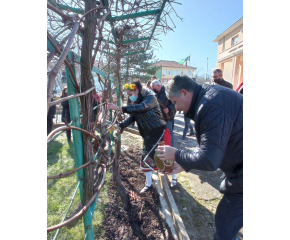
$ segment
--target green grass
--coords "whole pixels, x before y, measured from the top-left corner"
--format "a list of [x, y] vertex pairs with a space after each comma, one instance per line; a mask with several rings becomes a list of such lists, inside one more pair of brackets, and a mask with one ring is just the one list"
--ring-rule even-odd
[[[49, 227], [60, 223], [66, 212], [74, 192], [77, 185], [77, 173], [75, 173], [63, 179], [47, 180], [47, 226]], [[62, 172], [67, 172], [75, 168], [74, 157], [74, 148], [73, 143], [68, 144], [65, 134], [63, 132], [58, 138], [48, 145], [47, 152], [47, 176], [58, 174]], [[93, 226], [95, 237], [95, 239], [103, 239], [99, 237], [105, 233], [102, 229], [102, 222], [105, 217], [103, 213], [107, 203], [109, 202], [106, 191], [108, 187], [108, 183], [105, 183], [104, 187], [101, 191], [94, 215], [93, 220]], [[82, 219], [78, 221], [76, 226], [70, 229], [65, 227], [61, 228], [57, 239], [65, 239], [69, 240], [74, 239], [84, 239], [84, 225]], [[68, 215], [76, 206], [80, 201], [80, 195], [78, 190], [75, 198]], [[47, 239], [52, 239], [57, 231], [54, 231], [47, 234]], [[106, 180], [110, 179], [111, 174], [107, 172]]]

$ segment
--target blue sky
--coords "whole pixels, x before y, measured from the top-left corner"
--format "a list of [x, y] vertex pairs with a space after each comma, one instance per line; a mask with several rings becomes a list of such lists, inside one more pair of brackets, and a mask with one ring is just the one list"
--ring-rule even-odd
[[173, 20], [176, 27], [173, 32], [168, 33], [165, 37], [164, 35], [159, 35], [160, 43], [163, 48], [153, 51], [159, 60], [172, 60], [177, 62], [191, 54], [190, 66], [195, 66], [202, 69], [199, 73], [205, 73], [207, 66], [207, 59], [208, 57], [208, 68], [216, 68], [217, 50], [217, 43], [213, 43], [213, 40], [220, 34], [243, 16], [243, 0], [198, 0], [176, 0], [183, 5], [176, 4], [172, 4], [178, 15], [183, 18], [183, 22], [178, 18], [176, 16], [174, 12], [170, 15]]

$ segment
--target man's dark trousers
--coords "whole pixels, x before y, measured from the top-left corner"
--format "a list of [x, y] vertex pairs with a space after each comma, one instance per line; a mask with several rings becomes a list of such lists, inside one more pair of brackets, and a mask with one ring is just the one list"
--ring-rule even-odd
[[184, 116], [185, 126], [183, 132], [183, 137], [185, 138], [189, 127], [190, 129], [190, 133], [193, 134], [194, 134], [194, 131], [192, 126], [190, 122], [191, 120], [190, 118], [186, 118], [185, 113]]
[[218, 205], [215, 216], [215, 221], [216, 227], [214, 236], [214, 240], [236, 240], [237, 234], [243, 225], [243, 194], [225, 194], [222, 199]]

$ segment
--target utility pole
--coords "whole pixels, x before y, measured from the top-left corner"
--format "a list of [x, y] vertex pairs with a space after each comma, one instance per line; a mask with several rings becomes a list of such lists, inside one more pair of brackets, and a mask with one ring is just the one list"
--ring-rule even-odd
[[206, 78], [206, 82], [208, 79], [208, 57], [207, 59], [207, 67]]

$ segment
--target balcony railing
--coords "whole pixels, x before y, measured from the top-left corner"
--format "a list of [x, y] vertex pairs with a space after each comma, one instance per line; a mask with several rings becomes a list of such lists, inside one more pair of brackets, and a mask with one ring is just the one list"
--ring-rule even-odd
[[219, 56], [218, 61], [221, 61], [226, 59], [230, 57], [234, 57], [234, 56], [242, 51], [243, 51], [243, 41], [239, 42], [238, 44], [234, 45], [229, 48], [225, 50], [220, 53], [219, 52]]

